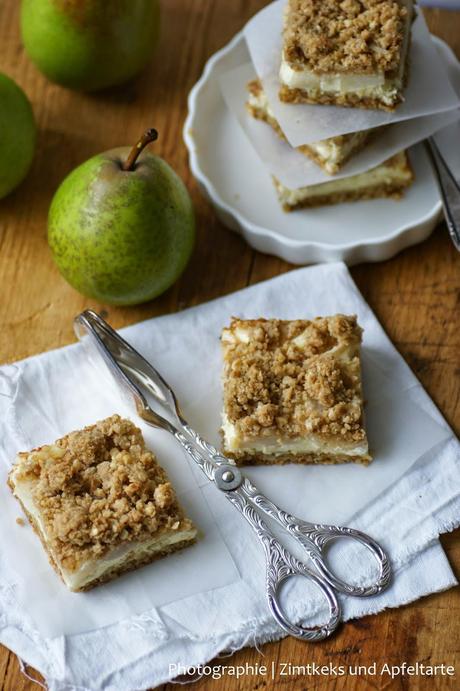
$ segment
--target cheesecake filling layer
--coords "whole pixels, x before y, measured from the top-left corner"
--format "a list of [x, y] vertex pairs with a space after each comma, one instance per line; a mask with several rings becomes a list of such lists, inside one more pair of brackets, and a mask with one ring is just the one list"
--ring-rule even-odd
[[102, 557], [83, 562], [79, 568], [73, 571], [63, 568], [56, 557], [48, 540], [43, 521], [33, 499], [33, 482], [16, 481], [13, 473], [12, 480], [14, 487], [14, 494], [32, 519], [48, 552], [55, 562], [63, 580], [70, 590], [80, 590], [90, 583], [101, 578], [110, 571], [121, 569], [126, 562], [136, 562], [165, 550], [173, 545], [186, 540], [193, 540], [197, 534], [195, 529], [172, 531], [144, 541], [127, 543], [117, 546]]
[[108, 572], [121, 570], [126, 562], [140, 562], [168, 549], [174, 545], [183, 541], [195, 539], [196, 530], [179, 531], [140, 542], [134, 542], [119, 546], [100, 559], [87, 561], [75, 572], [60, 569], [64, 581], [71, 590], [80, 590], [90, 583], [101, 578]]
[[294, 68], [289, 64], [283, 54], [280, 70], [280, 78], [281, 82], [290, 88], [311, 91], [311, 90], [328, 93], [332, 92], [344, 94], [361, 92], [368, 93], [371, 89], [373, 94], [375, 89], [382, 88], [385, 84], [386, 80], [384, 74], [379, 74], [369, 75], [365, 74], [361, 75], [341, 73], [331, 74], [317, 74], [308, 69]]
[[305, 432], [309, 436], [279, 439], [275, 437], [267, 437], [256, 439], [245, 439], [240, 436], [234, 424], [230, 422], [225, 415], [222, 427], [225, 449], [233, 453], [244, 452], [248, 454], [260, 454], [273, 456], [289, 454], [294, 456], [299, 455], [310, 454], [341, 456], [368, 456], [368, 444], [366, 440], [356, 443], [342, 441], [338, 443], [332, 440], [326, 440], [318, 435]]
[[363, 100], [369, 98], [375, 99], [387, 105], [393, 105], [403, 87], [404, 79], [404, 62], [400, 70], [400, 74], [395, 78], [387, 79], [382, 75], [348, 75], [318, 76], [308, 70], [295, 70], [283, 59], [280, 70], [280, 81], [289, 88], [304, 91], [312, 98], [317, 98], [323, 94], [343, 95], [353, 95]]

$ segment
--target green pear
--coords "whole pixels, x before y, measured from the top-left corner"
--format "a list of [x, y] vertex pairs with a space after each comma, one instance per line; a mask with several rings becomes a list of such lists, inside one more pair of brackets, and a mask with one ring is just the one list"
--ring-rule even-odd
[[135, 147], [114, 149], [93, 157], [71, 172], [58, 188], [50, 207], [48, 227], [48, 240], [55, 261], [64, 278], [77, 290], [104, 303], [119, 305], [131, 305], [147, 301], [159, 295], [173, 284], [185, 268], [193, 248], [195, 232], [194, 213], [190, 197], [181, 179], [164, 160], [144, 150], [146, 145], [157, 138], [156, 130], [148, 130]]
[[21, 27], [23, 43], [29, 56], [34, 63], [50, 80], [72, 89], [87, 91], [93, 91], [124, 83], [140, 71], [148, 60], [157, 41], [159, 33], [160, 9], [159, 0], [21, 0]]
[[30, 103], [21, 88], [11, 79], [5, 75], [0, 73], [0, 199], [4, 197], [20, 184], [25, 177], [30, 167], [34, 155], [36, 139], [36, 127], [32, 109]]

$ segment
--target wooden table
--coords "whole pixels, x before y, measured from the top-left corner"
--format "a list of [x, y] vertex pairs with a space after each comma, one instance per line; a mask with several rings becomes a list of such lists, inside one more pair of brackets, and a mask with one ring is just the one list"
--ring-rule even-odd
[[[242, 239], [221, 225], [190, 174], [181, 134], [188, 92], [201, 73], [206, 59], [225, 44], [265, 2], [261, 0], [172, 0], [163, 3], [164, 17], [160, 52], [140, 79], [127, 87], [97, 96], [74, 94], [46, 81], [29, 61], [22, 48], [18, 30], [18, 1], [4, 0], [0, 5], [0, 69], [15, 78], [31, 98], [39, 127], [38, 147], [33, 168], [25, 183], [0, 205], [0, 363], [5, 363], [73, 342], [72, 317], [86, 307], [105, 310], [115, 328], [206, 301], [289, 270], [290, 266], [279, 259], [254, 252]], [[133, 143], [147, 126], [155, 126], [161, 135], [155, 149], [181, 174], [192, 194], [198, 221], [198, 238], [194, 255], [184, 275], [168, 292], [152, 303], [132, 308], [113, 308], [82, 297], [63, 281], [51, 259], [46, 240], [46, 214], [55, 189], [64, 176], [83, 160], [113, 146]], [[389, 335], [452, 426], [459, 431], [459, 385], [458, 375], [460, 334], [458, 313], [460, 288], [459, 261], [442, 223], [427, 241], [386, 262], [353, 267], [352, 276]], [[349, 623], [332, 640], [311, 646], [290, 638], [263, 647], [263, 659], [255, 649], [242, 650], [231, 660], [236, 664], [278, 661], [367, 665], [376, 660], [398, 665], [401, 661], [456, 664], [460, 674], [460, 606], [457, 588], [402, 608]], [[390, 681], [370, 676], [330, 680], [331, 689], [457, 689], [458, 679], [440, 678]], [[451, 11], [425, 11], [432, 31], [449, 42], [460, 57], [460, 15]], [[39, 688], [21, 674], [16, 656], [3, 647], [0, 651], [0, 684], [4, 691], [30, 690]], [[200, 681], [193, 687], [198, 691], [210, 688], [245, 690], [268, 688], [263, 679], [247, 677], [238, 683], [229, 678], [218, 682]], [[460, 540], [458, 531], [441, 539], [451, 563], [457, 574], [460, 568]], [[307, 688], [307, 680], [296, 676], [279, 680], [278, 686], [286, 691]], [[321, 688], [329, 682], [325, 679], [308, 684], [308, 688]]]

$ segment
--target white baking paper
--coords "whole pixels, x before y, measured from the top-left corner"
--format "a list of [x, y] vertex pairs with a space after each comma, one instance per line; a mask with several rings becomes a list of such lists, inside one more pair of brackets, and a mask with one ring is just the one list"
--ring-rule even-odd
[[[398, 152], [411, 146], [450, 124], [459, 118], [459, 112], [455, 110], [398, 122], [387, 127], [375, 135], [363, 149], [355, 154], [336, 175], [330, 176], [316, 163], [281, 139], [271, 126], [252, 117], [245, 107], [248, 95], [246, 84], [256, 76], [252, 63], [246, 63], [220, 76], [221, 91], [227, 106], [238, 121], [266, 168], [286, 186], [293, 189], [309, 185], [313, 185], [357, 174], [372, 168]], [[460, 68], [456, 60], [450, 68], [460, 76]]]
[[285, 0], [277, 0], [266, 7], [248, 22], [244, 30], [244, 34], [255, 69], [262, 81], [273, 111], [289, 143], [294, 147], [333, 136], [426, 115], [447, 111], [459, 107], [460, 101], [447, 79], [445, 68], [431, 40], [423, 15], [419, 11], [412, 27], [412, 38], [409, 82], [404, 94], [405, 101], [392, 112], [330, 106], [297, 105], [281, 103], [278, 97], [279, 85], [278, 75], [282, 48], [282, 14]]
[[[22, 511], [6, 485], [6, 475], [16, 452], [53, 440], [64, 433], [116, 412], [128, 414], [115, 388], [87, 361], [83, 347], [79, 343], [0, 370], [0, 395], [13, 401], [1, 423], [0, 472], [0, 499], [3, 511], [0, 526], [0, 544], [11, 571], [10, 586], [21, 611], [28, 614], [35, 628], [49, 637], [100, 628], [171, 602], [179, 603], [192, 594], [204, 593], [241, 579], [233, 560], [240, 561], [242, 551], [257, 551], [252, 542], [247, 543], [248, 529], [219, 491], [214, 488], [167, 433], [141, 425], [149, 447], [154, 450], [177, 489], [186, 510], [202, 532], [197, 545], [84, 594], [69, 593], [49, 565], [37, 537], [28, 526], [17, 526], [15, 519]], [[353, 291], [345, 266], [335, 265], [308, 269], [312, 281], [301, 284], [280, 279], [179, 313], [144, 322], [122, 331], [125, 338], [155, 365], [175, 390], [187, 419], [206, 438], [218, 445], [221, 409], [221, 360], [219, 335], [232, 316], [252, 317], [310, 318], [320, 314], [356, 312], [364, 329], [363, 372], [370, 443], [375, 460], [368, 468], [357, 465], [260, 467], [244, 470], [264, 493], [284, 508], [308, 520], [344, 523], [402, 476], [421, 457], [451, 435], [449, 428], [421, 407], [416, 398], [421, 389], [402, 360], [388, 350], [387, 340], [369, 309]], [[220, 536], [231, 525], [238, 525], [242, 540], [233, 543], [231, 555]], [[332, 279], [337, 275], [336, 289], [330, 289]]]

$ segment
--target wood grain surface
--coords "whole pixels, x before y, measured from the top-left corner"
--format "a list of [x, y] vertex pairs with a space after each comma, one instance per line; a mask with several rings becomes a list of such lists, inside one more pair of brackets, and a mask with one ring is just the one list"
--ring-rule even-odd
[[[281, 260], [252, 251], [240, 238], [221, 225], [190, 174], [181, 135], [188, 92], [198, 78], [208, 57], [224, 45], [263, 4], [263, 0], [164, 0], [161, 47], [145, 72], [129, 86], [94, 96], [72, 93], [48, 82], [27, 59], [18, 34], [18, 0], [0, 0], [0, 69], [16, 79], [31, 99], [39, 127], [38, 147], [32, 171], [18, 190], [0, 204], [0, 363], [6, 363], [74, 341], [71, 318], [87, 306], [105, 310], [111, 323], [117, 327], [200, 303], [289, 270], [290, 266]], [[90, 156], [114, 146], [132, 144], [147, 126], [155, 126], [161, 134], [156, 149], [184, 179], [192, 194], [198, 221], [198, 240], [192, 260], [179, 282], [159, 299], [135, 308], [113, 308], [82, 297], [63, 281], [52, 262], [46, 243], [46, 214], [56, 186], [71, 169]], [[352, 691], [356, 689], [452, 689], [460, 687], [460, 602], [457, 588], [401, 608], [346, 624], [332, 640], [310, 646], [290, 638], [263, 647], [262, 654], [253, 649], [242, 650], [231, 658], [232, 664], [281, 662], [367, 665], [374, 661], [444, 663], [458, 666], [456, 678], [400, 679], [394, 680], [370, 676], [309, 680], [299, 675], [268, 682], [261, 677], [197, 681], [194, 689], [250, 690], [279, 687], [285, 691], [324, 688]], [[459, 428], [459, 259], [448, 239], [444, 223], [440, 225], [426, 242], [382, 263], [356, 266], [352, 270], [353, 278], [395, 344], [457, 433]], [[5, 691], [29, 691], [40, 688], [21, 673], [15, 654], [0, 647], [0, 687]], [[432, 31], [446, 40], [460, 56], [460, 14], [432, 9], [425, 12]], [[441, 539], [454, 570], [460, 572], [460, 540], [458, 531]], [[164, 689], [178, 688], [167, 684]]]

